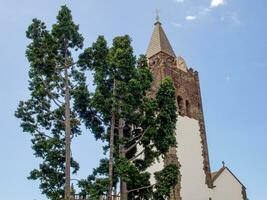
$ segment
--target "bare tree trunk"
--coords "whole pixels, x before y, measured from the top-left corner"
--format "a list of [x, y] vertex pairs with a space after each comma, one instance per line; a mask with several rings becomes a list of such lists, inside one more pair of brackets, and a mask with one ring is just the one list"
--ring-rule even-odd
[[[115, 121], [115, 115], [114, 106], [114, 102], [113, 102], [111, 114], [111, 124], [110, 139], [110, 143], [109, 162], [109, 181], [108, 196], [108, 200], [112, 200], [113, 182], [113, 165], [114, 147], [114, 139]], [[115, 96], [115, 92], [116, 86], [115, 80], [114, 79], [113, 88], [113, 96]]]
[[64, 194], [65, 200], [70, 200], [71, 193], [70, 174], [70, 149], [71, 137], [70, 139], [71, 134], [70, 115], [70, 95], [69, 80], [68, 75], [67, 56], [67, 42], [65, 39], [64, 42], [65, 55], [64, 62], [64, 74], [65, 98], [65, 163], [66, 161], [65, 166], [65, 196]]
[[[127, 200], [128, 198], [127, 186], [126, 182], [122, 180], [122, 177], [120, 180], [120, 200]], [[120, 118], [119, 121], [119, 140], [122, 141], [124, 136], [123, 133], [124, 124], [124, 120]], [[120, 144], [119, 150], [120, 154], [121, 157], [125, 157], [124, 146], [123, 144]]]

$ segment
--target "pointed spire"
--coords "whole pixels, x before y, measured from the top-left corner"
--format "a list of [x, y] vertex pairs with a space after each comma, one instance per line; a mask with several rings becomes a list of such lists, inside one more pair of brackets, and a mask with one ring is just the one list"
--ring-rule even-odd
[[163, 52], [175, 58], [176, 57], [174, 52], [168, 39], [163, 29], [159, 20], [158, 10], [157, 12], [156, 21], [154, 25], [155, 25], [153, 33], [147, 50], [147, 58], [149, 58], [156, 54], [160, 52]]

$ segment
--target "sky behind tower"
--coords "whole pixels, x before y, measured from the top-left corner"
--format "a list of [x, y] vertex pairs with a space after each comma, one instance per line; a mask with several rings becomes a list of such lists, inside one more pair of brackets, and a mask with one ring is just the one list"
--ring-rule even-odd
[[[38, 188], [38, 182], [26, 180], [30, 170], [38, 166], [39, 160], [33, 157], [29, 135], [23, 134], [18, 121], [13, 115], [20, 100], [25, 100], [29, 97], [28, 86], [28, 73], [29, 65], [25, 57], [25, 49], [29, 42], [26, 38], [25, 32], [33, 17], [45, 22], [49, 28], [56, 20], [56, 16], [60, 6], [66, 4], [71, 10], [75, 22], [80, 25], [80, 31], [85, 38], [85, 48], [95, 41], [98, 35], [104, 35], [110, 44], [115, 36], [127, 34], [131, 36], [136, 55], [145, 53], [152, 33], [156, 15], [155, 10], [159, 9], [160, 20], [167, 36], [177, 56], [182, 56], [187, 62], [188, 66], [193, 68], [199, 72], [207, 133], [210, 159], [212, 171], [217, 171], [222, 165], [220, 161], [224, 160], [226, 164], [243, 183], [247, 187], [248, 197], [254, 200], [266, 200], [267, 160], [266, 156], [267, 152], [267, 120], [266, 116], [267, 110], [266, 76], [267, 72], [267, 28], [266, 24], [267, 14], [267, 1], [261, 0], [254, 1], [234, 0], [118, 0], [82, 0], [78, 1], [70, 0], [42, 0], [0, 0], [1, 47], [0, 52], [1, 62], [0, 95], [0, 121], [1, 129], [0, 152], [0, 183], [1, 199], [10, 200], [46, 200]], [[102, 155], [100, 143], [95, 141], [89, 132], [85, 130], [85, 134], [73, 142], [73, 153], [82, 166], [76, 178], [86, 177], [97, 164]]]

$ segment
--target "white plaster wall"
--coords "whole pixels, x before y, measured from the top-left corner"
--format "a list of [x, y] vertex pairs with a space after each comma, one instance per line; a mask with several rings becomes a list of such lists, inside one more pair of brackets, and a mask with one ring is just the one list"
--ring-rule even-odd
[[242, 193], [242, 186], [233, 176], [226, 168], [215, 181], [214, 184], [215, 187], [212, 192], [212, 196], [213, 196], [212, 200], [243, 200]]
[[182, 199], [187, 200], [208, 200], [211, 195], [211, 191], [205, 183], [205, 173], [203, 167], [203, 163], [202, 148], [199, 122], [196, 120], [191, 118], [179, 116], [176, 126], [176, 138], [178, 146], [177, 151], [179, 161], [181, 165], [180, 172], [182, 176], [181, 179], [181, 195]]
[[147, 170], [151, 175], [150, 180], [151, 184], [155, 184], [156, 182], [154, 177], [154, 173], [158, 171], [161, 171], [162, 170], [164, 166], [164, 162], [162, 158], [159, 158], [161, 159], [155, 161], [153, 165], [148, 168]]
[[[203, 168], [203, 164], [202, 147], [199, 122], [196, 120], [191, 118], [179, 116], [177, 121], [176, 128], [177, 154], [177, 156], [181, 165], [180, 169], [181, 177], [181, 196], [183, 200], [209, 200], [210, 197], [213, 200], [242, 200], [242, 186], [233, 176], [228, 170], [224, 170], [222, 174], [218, 177], [214, 183], [216, 187], [212, 189], [208, 188], [207, 183], [206, 185], [205, 180], [206, 176]], [[151, 184], [155, 183], [154, 173], [163, 169], [164, 164], [163, 159], [158, 160], [151, 166], [146, 170], [151, 173]], [[138, 147], [138, 150], [141, 151], [141, 147]]]
[[[156, 182], [154, 177], [154, 173], [158, 171], [161, 171], [162, 170], [164, 166], [164, 162], [162, 158], [160, 157], [158, 160], [156, 159], [153, 164], [149, 167], [148, 167], [146, 171], [150, 173], [151, 174], [150, 181], [151, 184], [155, 184]], [[140, 153], [143, 149], [143, 147], [139, 145], [137, 145], [137, 150], [136, 154]], [[142, 154], [138, 157], [141, 159], [144, 159], [144, 154]]]

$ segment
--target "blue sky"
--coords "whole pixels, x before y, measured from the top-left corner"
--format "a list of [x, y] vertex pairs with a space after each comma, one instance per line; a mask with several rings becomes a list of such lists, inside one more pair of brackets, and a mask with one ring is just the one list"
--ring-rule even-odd
[[[75, 22], [80, 24], [80, 30], [85, 38], [85, 46], [89, 46], [100, 34], [105, 35], [110, 44], [113, 37], [124, 34], [128, 34], [132, 37], [136, 55], [145, 53], [153, 28], [156, 7], [160, 10], [160, 19], [177, 56], [182, 55], [186, 60], [188, 65], [199, 72], [200, 78], [210, 157], [211, 167], [213, 171], [221, 167], [221, 160], [225, 161], [227, 166], [237, 175], [247, 188], [249, 198], [255, 200], [266, 200], [267, 178], [267, 117], [267, 95], [266, 91], [267, 79], [267, 28], [266, 24], [267, 14], [267, 1], [261, 0], [254, 1], [238, 0], [128, 0], [82, 0], [76, 1], [48, 0], [44, 1], [38, 0], [0, 0], [0, 46], [1, 69], [0, 82], [0, 122], [1, 128], [0, 151], [0, 183], [1, 199], [10, 200], [45, 200], [38, 188], [38, 182], [30, 181], [26, 179], [31, 169], [38, 166], [38, 159], [34, 158], [30, 145], [30, 137], [22, 132], [18, 121], [13, 115], [19, 101], [27, 98], [28, 74], [28, 65], [25, 55], [25, 48], [29, 42], [25, 36], [25, 31], [32, 18], [38, 18], [46, 22], [49, 27], [55, 22], [55, 18], [61, 5], [67, 4], [72, 11]], [[81, 169], [76, 178], [84, 177], [89, 174], [101, 156], [100, 143], [95, 141], [87, 131], [80, 139], [73, 142], [73, 155], [80, 161]]]

